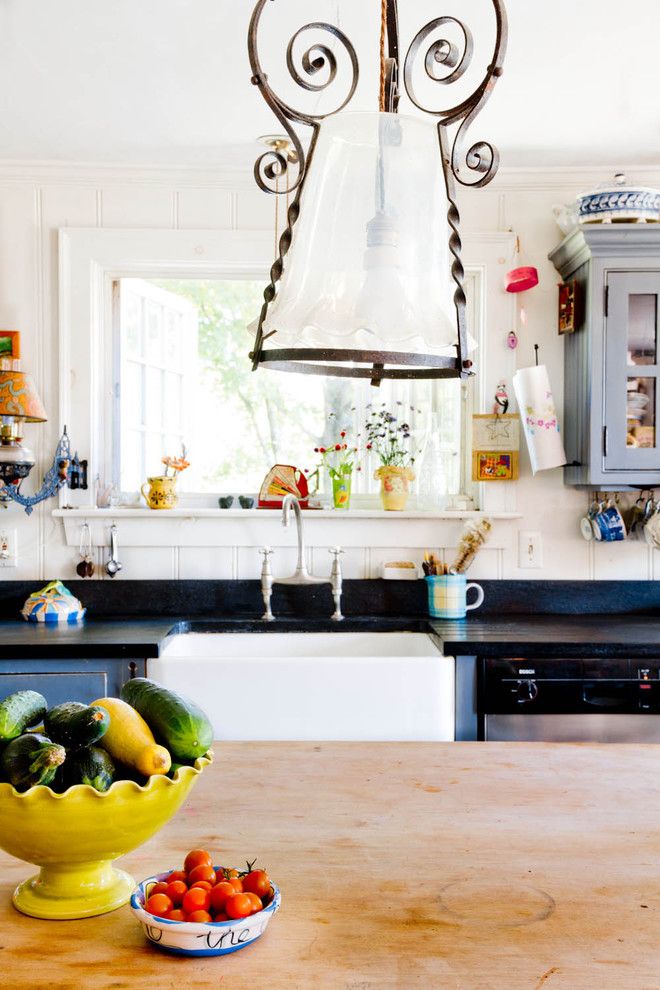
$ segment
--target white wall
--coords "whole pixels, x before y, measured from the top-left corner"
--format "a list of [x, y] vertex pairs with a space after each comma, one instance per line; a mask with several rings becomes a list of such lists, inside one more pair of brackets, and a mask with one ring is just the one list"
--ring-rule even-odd
[[[220, 176], [203, 171], [8, 163], [0, 166], [0, 327], [22, 330], [24, 368], [33, 374], [52, 420], [45, 426], [28, 426], [26, 439], [39, 460], [25, 488], [34, 489], [50, 462], [62, 425], [57, 422], [58, 338], [57, 229], [62, 226], [272, 229], [273, 201], [251, 186], [249, 175], [228, 173]], [[578, 521], [587, 505], [587, 494], [563, 486], [561, 469], [532, 476], [525, 453], [517, 489], [517, 507], [523, 519], [498, 523], [497, 547], [483, 550], [469, 575], [475, 577], [577, 579], [660, 579], [660, 557], [641, 543], [587, 544], [579, 536]], [[521, 239], [521, 261], [538, 266], [541, 284], [526, 296], [527, 325], [519, 328], [518, 366], [533, 363], [533, 343], [539, 343], [561, 409], [563, 344], [556, 331], [556, 274], [546, 255], [561, 237], [550, 212], [553, 204], [566, 202], [604, 176], [586, 169], [502, 171], [490, 187], [463, 195], [463, 228], [480, 232], [514, 229]], [[61, 521], [52, 517], [55, 499], [40, 505], [29, 519], [17, 505], [0, 515], [0, 524], [18, 531], [19, 567], [0, 571], [2, 579], [73, 578], [77, 554], [65, 545]], [[207, 550], [204, 559], [182, 568], [176, 548], [142, 548], [124, 552], [124, 578], [253, 576], [253, 551], [242, 550], [238, 538], [235, 546], [218, 553]], [[517, 531], [530, 529], [542, 531], [544, 564], [541, 570], [519, 570]], [[347, 576], [376, 576], [377, 568], [367, 547], [353, 549]], [[392, 548], [420, 550], [409, 542], [406, 519], [388, 519]], [[455, 545], [456, 523], [438, 523], [436, 547]], [[637, 181], [660, 185], [660, 171], [634, 174]], [[500, 334], [503, 348], [509, 327], [488, 327], [488, 332]], [[75, 446], [76, 423], [68, 426]]]

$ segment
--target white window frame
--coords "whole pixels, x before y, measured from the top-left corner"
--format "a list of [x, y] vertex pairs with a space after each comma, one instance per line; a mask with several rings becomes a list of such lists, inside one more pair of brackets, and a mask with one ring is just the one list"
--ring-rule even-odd
[[[88, 458], [90, 479], [112, 476], [112, 420], [114, 405], [113, 310], [112, 285], [123, 277], [152, 278], [264, 279], [265, 286], [272, 261], [272, 232], [80, 228], [61, 228], [59, 232], [60, 338], [60, 417], [75, 438], [76, 448]], [[472, 411], [490, 411], [497, 382], [502, 377], [510, 382], [515, 368], [515, 354], [506, 347], [506, 334], [515, 326], [514, 298], [503, 290], [503, 277], [514, 251], [515, 233], [464, 234], [463, 259], [468, 278], [480, 279], [484, 306], [477, 320], [484, 329], [481, 344], [480, 374], [473, 384]], [[514, 486], [506, 482], [479, 486], [479, 507], [488, 512], [515, 512]], [[60, 505], [92, 509], [96, 503], [93, 483], [88, 489], [60, 492]], [[246, 332], [246, 360], [251, 340]], [[464, 417], [468, 430], [470, 417]]]

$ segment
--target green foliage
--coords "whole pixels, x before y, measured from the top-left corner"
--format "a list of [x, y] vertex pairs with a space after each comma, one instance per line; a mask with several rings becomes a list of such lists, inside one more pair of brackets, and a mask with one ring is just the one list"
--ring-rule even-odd
[[[282, 379], [298, 377], [269, 371], [252, 372], [248, 355], [255, 334], [247, 328], [259, 315], [263, 301], [263, 284], [242, 280], [155, 280], [156, 284], [193, 302], [199, 313], [198, 341], [202, 380], [222, 401], [227, 411], [227, 422], [218, 424], [218, 432], [223, 441], [218, 446], [216, 468], [205, 480], [220, 482], [234, 472], [237, 453], [230, 443], [232, 432], [238, 441], [238, 455], [244, 472], [264, 473], [276, 462], [290, 463], [292, 439], [304, 440], [304, 446], [311, 448], [321, 440], [313, 428], [316, 421], [315, 411], [303, 403], [290, 403], [290, 388], [284, 388]], [[248, 419], [243, 428], [236, 421], [236, 415]]]

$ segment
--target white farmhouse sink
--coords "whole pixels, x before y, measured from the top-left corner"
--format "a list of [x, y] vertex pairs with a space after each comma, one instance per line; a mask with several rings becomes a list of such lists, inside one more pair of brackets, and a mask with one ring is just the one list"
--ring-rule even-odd
[[187, 633], [171, 637], [161, 657], [149, 662], [149, 676], [195, 700], [210, 715], [217, 739], [291, 740], [450, 740], [454, 738], [454, 661], [441, 655], [427, 634], [402, 632], [264, 633]]

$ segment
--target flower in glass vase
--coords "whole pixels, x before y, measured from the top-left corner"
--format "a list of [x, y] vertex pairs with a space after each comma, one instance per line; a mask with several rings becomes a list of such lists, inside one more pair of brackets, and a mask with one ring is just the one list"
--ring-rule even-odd
[[313, 449], [321, 456], [321, 467], [326, 469], [331, 480], [333, 496], [333, 506], [338, 509], [348, 509], [350, 505], [352, 476], [358, 449], [356, 445], [351, 445], [348, 439], [346, 430], [341, 430], [336, 441], [325, 446], [321, 446]]
[[380, 461], [380, 466], [373, 476], [381, 482], [381, 499], [384, 509], [400, 511], [406, 508], [409, 494], [409, 484], [415, 477], [413, 466], [415, 459], [412, 449], [412, 434], [410, 425], [403, 416], [403, 404], [396, 404], [400, 411], [398, 417], [383, 404], [379, 409], [371, 408], [365, 424], [366, 450], [374, 453]]

